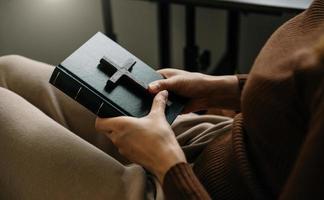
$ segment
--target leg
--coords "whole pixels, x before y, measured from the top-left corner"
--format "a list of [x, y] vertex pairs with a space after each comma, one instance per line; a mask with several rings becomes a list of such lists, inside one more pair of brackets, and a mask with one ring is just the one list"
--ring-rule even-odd
[[0, 199], [77, 199], [143, 199], [145, 187], [145, 175], [143, 169], [136, 165], [125, 167], [109, 156], [80, 138], [47, 116], [42, 112], [24, 99], [9, 90], [0, 87], [0, 181]]
[[103, 135], [95, 133], [94, 125], [95, 117], [96, 116], [48, 83], [49, 79], [54, 67], [47, 64], [35, 61], [20, 56], [12, 55], [8, 56], [0, 57], [0, 87], [4, 87], [16, 93], [38, 108], [47, 115], [82, 138], [108, 153], [114, 157], [120, 158], [119, 154], [109, 140], [106, 139]]
[[4, 87], [14, 92], [24, 98], [60, 124], [68, 128], [79, 135], [86, 137], [87, 134], [94, 132], [93, 121], [94, 123], [95, 116], [78, 104], [73, 102], [72, 100], [49, 84], [49, 79], [54, 67], [49, 65], [22, 57], [20, 56], [12, 55], [10, 56], [5, 56], [0, 58], [0, 87]]

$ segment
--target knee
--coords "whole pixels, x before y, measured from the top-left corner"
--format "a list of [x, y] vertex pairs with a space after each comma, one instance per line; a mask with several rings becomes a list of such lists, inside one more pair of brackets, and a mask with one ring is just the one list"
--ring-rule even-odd
[[1, 87], [0, 88], [0, 94], [1, 98], [0, 99], [0, 116], [1, 120], [0, 121], [5, 118], [8, 113], [5, 112], [9, 109], [11, 109], [12, 106], [15, 106], [11, 103], [15, 102], [18, 96], [18, 95], [11, 91], [5, 88]]
[[20, 63], [25, 59], [26, 59], [25, 57], [18, 55], [8, 55], [4, 56], [1, 56], [0, 59], [0, 75], [5, 72], [7, 72], [20, 65], [18, 64]]
[[2, 127], [5, 123], [14, 122], [19, 122], [18, 118], [21, 118], [28, 109], [30, 107], [28, 102], [23, 98], [17, 94], [10, 90], [2, 87], [0, 87], [0, 134], [2, 129]]
[[6, 88], [4, 88], [0, 86], [0, 97], [1, 95], [0, 101], [0, 105], [3, 105], [7, 103], [6, 101], [16, 95], [15, 93]]

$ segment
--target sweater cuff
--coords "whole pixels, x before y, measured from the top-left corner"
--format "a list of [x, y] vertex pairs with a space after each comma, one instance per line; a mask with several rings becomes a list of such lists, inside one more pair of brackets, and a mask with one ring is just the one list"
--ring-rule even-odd
[[241, 94], [242, 92], [242, 91], [246, 82], [248, 78], [248, 74], [236, 74], [237, 79], [238, 77], [238, 82], [239, 86], [238, 84], [239, 88]]
[[165, 194], [165, 198], [168, 199], [211, 199], [208, 194], [195, 175], [191, 167], [188, 163], [179, 163], [169, 169], [165, 176], [163, 185], [163, 189]]

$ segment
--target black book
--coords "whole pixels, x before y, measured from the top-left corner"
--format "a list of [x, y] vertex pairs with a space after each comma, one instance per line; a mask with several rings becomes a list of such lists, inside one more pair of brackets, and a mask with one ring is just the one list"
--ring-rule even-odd
[[[147, 115], [151, 108], [153, 97], [147, 90], [148, 84], [156, 80], [162, 79], [162, 76], [146, 64], [100, 32], [98, 32], [89, 40], [56, 67], [50, 79], [50, 83], [81, 104], [100, 117], [113, 117], [125, 115], [125, 116], [142, 117]], [[168, 122], [171, 124], [184, 107], [185, 99], [170, 93], [165, 113]]]

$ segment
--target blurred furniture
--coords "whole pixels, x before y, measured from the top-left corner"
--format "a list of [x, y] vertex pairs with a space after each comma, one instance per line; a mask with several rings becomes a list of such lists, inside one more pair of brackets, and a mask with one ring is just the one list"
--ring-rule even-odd
[[[184, 49], [184, 62], [185, 70], [192, 71], [199, 71], [210, 67], [210, 52], [205, 51], [200, 55], [198, 46], [196, 43], [196, 25], [195, 20], [196, 12], [195, 8], [198, 6], [222, 9], [227, 10], [227, 37], [225, 53], [211, 74], [234, 74], [238, 63], [239, 38], [240, 32], [240, 15], [242, 12], [247, 13], [258, 13], [279, 15], [283, 13], [297, 13], [301, 12], [309, 6], [312, 0], [140, 0], [145, 1], [156, 2], [158, 7], [159, 42], [160, 60], [160, 66], [166, 67], [170, 66], [170, 57], [171, 53], [170, 44], [170, 22], [171, 18], [170, 13], [170, 4], [172, 3], [185, 5], [186, 15], [185, 19], [186, 27], [186, 46]], [[103, 0], [105, 21], [111, 21], [111, 14], [110, 0]], [[110, 34], [114, 35], [112, 29], [112, 22], [105, 22], [108, 35]]]
[[101, 0], [102, 8], [103, 17], [103, 21], [105, 32], [106, 35], [115, 41], [117, 40], [116, 35], [113, 30], [113, 20], [112, 15], [111, 0]]

